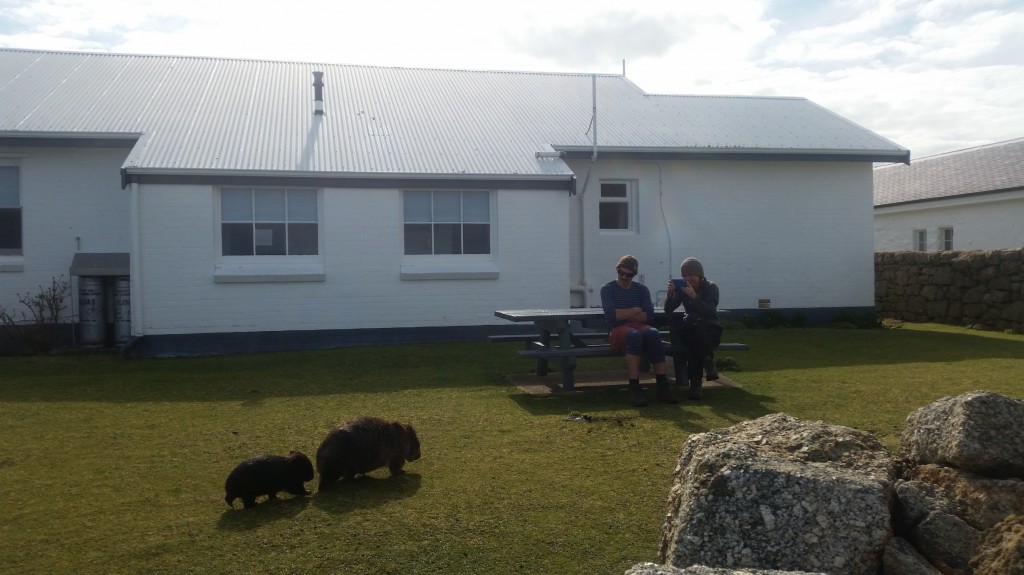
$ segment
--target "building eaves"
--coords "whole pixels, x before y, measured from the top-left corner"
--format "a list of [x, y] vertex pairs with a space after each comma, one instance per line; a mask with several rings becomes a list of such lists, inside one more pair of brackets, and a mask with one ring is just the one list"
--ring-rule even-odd
[[920, 158], [909, 165], [895, 165], [879, 167], [874, 170], [874, 203], [876, 207], [917, 203], [956, 197], [977, 197], [1024, 189], [1024, 138]]

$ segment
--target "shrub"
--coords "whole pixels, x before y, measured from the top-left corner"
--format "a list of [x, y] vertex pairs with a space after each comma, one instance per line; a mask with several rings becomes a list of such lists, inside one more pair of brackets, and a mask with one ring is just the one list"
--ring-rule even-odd
[[720, 357], [715, 358], [715, 365], [719, 371], [727, 371], [736, 372], [741, 371], [739, 362], [735, 358], [728, 356]]
[[39, 292], [34, 295], [17, 293], [18, 301], [30, 311], [27, 315], [23, 310], [19, 313], [0, 305], [0, 328], [7, 339], [16, 345], [20, 345], [32, 353], [41, 354], [49, 353], [56, 348], [59, 340], [58, 327], [65, 318], [62, 314], [66, 307], [65, 300], [70, 290], [70, 283], [61, 276], [52, 280], [48, 288], [39, 287]]

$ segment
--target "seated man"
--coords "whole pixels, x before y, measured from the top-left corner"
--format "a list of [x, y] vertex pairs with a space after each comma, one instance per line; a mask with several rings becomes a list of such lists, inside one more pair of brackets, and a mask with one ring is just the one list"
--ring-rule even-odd
[[603, 311], [609, 331], [609, 342], [614, 351], [625, 354], [628, 374], [628, 381], [632, 404], [641, 408], [647, 404], [639, 380], [641, 354], [647, 352], [656, 377], [657, 398], [665, 403], [676, 403], [669, 386], [666, 374], [665, 355], [660, 333], [653, 325], [655, 317], [650, 292], [643, 284], [632, 282], [638, 271], [638, 260], [630, 254], [619, 259], [616, 267], [617, 279], [604, 285], [600, 291]]
[[713, 351], [721, 342], [722, 328], [717, 316], [717, 307], [719, 300], [719, 287], [705, 277], [702, 263], [695, 258], [689, 257], [681, 262], [680, 270], [683, 281], [670, 280], [663, 310], [668, 313], [683, 305], [685, 312], [682, 318], [672, 320], [671, 327], [674, 336], [678, 342], [687, 348], [687, 377], [689, 381], [689, 399], [702, 399], [702, 381], [705, 367], [707, 367], [709, 380], [719, 379], [714, 366]]

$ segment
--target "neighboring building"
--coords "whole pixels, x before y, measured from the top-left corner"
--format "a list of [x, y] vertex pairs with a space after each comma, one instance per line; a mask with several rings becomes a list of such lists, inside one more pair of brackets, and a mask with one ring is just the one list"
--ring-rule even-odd
[[1013, 249], [1024, 248], [1024, 138], [917, 159], [910, 165], [892, 165], [876, 168], [874, 177], [875, 248], [878, 252]]
[[[172, 354], [476, 336], [505, 326], [493, 310], [599, 305], [598, 288], [613, 277], [616, 259], [628, 252], [640, 258], [640, 278], [658, 294], [686, 256], [697, 256], [722, 290], [721, 306], [744, 314], [768, 299], [773, 309], [802, 310], [810, 316], [873, 309], [872, 164], [909, 161], [909, 151], [803, 98], [648, 95], [623, 76], [395, 68], [210, 58], [77, 53], [0, 49], [0, 306], [16, 306], [16, 296], [71, 274], [78, 295], [100, 278], [108, 304], [130, 307], [132, 345], [142, 353]], [[124, 287], [112, 302], [116, 278]]]

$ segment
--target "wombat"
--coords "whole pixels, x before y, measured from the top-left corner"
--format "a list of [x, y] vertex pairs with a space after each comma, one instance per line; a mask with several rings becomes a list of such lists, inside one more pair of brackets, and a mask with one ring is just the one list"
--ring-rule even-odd
[[328, 487], [340, 478], [351, 479], [360, 474], [364, 474], [387, 465], [392, 476], [404, 473], [403, 466], [406, 461], [415, 461], [421, 457], [420, 443], [413, 427], [396, 421], [391, 422], [375, 417], [360, 417], [334, 427], [325, 437], [318, 448], [316, 456], [316, 467], [320, 476], [319, 489]]
[[231, 507], [235, 498], [241, 498], [245, 509], [254, 506], [258, 496], [267, 495], [269, 499], [275, 499], [278, 491], [284, 491], [296, 495], [307, 495], [311, 493], [304, 488], [304, 482], [312, 480], [314, 476], [313, 467], [307, 456], [300, 452], [290, 451], [288, 456], [270, 455], [255, 456], [242, 462], [231, 471], [225, 482], [225, 500]]

